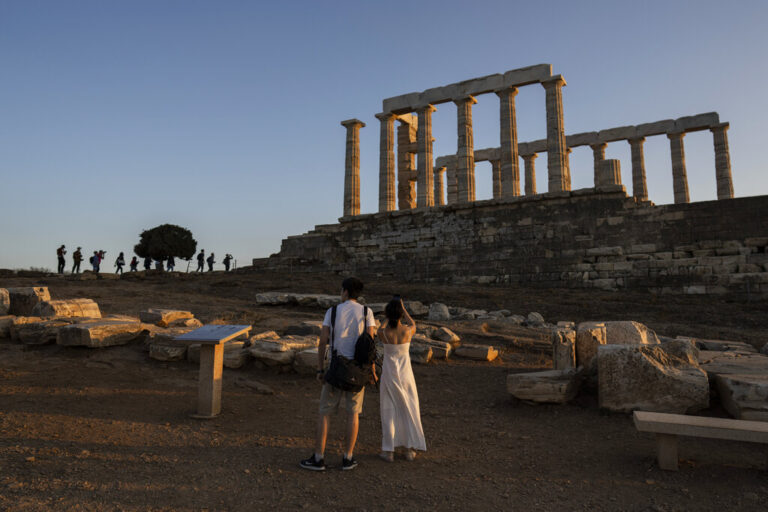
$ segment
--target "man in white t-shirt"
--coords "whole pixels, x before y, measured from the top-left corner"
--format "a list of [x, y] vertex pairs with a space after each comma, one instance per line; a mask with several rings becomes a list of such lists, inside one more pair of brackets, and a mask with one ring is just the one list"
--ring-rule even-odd
[[[344, 399], [347, 415], [345, 452], [343, 455], [342, 470], [352, 470], [358, 465], [353, 456], [353, 450], [357, 438], [359, 422], [358, 416], [362, 409], [365, 387], [358, 392], [344, 391], [334, 387], [324, 381], [326, 348], [329, 343], [331, 328], [332, 307], [325, 313], [318, 350], [318, 361], [317, 380], [323, 383], [320, 401], [319, 414], [315, 451], [313, 455], [300, 463], [301, 468], [318, 471], [325, 471], [324, 453], [331, 414], [337, 411], [342, 399]], [[342, 281], [341, 302], [336, 308], [333, 347], [338, 354], [350, 359], [354, 359], [355, 343], [365, 328], [371, 336], [375, 337], [375, 322], [372, 311], [368, 308], [364, 319], [364, 306], [358, 303], [357, 299], [363, 290], [363, 283], [357, 278], [351, 277]]]

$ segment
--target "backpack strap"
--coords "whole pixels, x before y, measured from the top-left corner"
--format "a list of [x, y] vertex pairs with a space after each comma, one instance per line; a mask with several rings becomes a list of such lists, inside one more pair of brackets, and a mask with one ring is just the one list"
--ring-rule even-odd
[[331, 326], [330, 339], [331, 351], [332, 355], [335, 351], [334, 349], [335, 327], [336, 315], [337, 309], [337, 305], [334, 305], [331, 309]]

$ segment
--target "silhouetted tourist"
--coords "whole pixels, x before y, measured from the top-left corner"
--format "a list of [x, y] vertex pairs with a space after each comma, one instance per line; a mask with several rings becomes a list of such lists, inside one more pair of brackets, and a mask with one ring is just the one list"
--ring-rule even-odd
[[197, 256], [197, 260], [198, 264], [196, 272], [204, 272], [205, 254], [203, 249], [201, 249]]
[[214, 253], [211, 253], [209, 257], [208, 257], [206, 261], [207, 261], [209, 269], [208, 271], [211, 272], [213, 271], [213, 266], [215, 262]]
[[99, 260], [98, 251], [94, 251], [92, 256], [90, 257], [89, 262], [90, 262], [92, 266], [93, 272], [97, 273], [99, 269]]
[[230, 269], [230, 264], [233, 257], [232, 255], [227, 253], [224, 259], [223, 258], [223, 263], [225, 267], [225, 271], [228, 272]]
[[124, 253], [120, 252], [115, 262], [115, 267], [117, 268], [116, 273], [122, 274], [123, 272], [123, 267], [125, 264]]
[[80, 265], [83, 259], [83, 256], [81, 251], [81, 247], [77, 247], [77, 249], [73, 254], [73, 264], [72, 273], [79, 273], [80, 271]]
[[130, 263], [130, 271], [132, 272], [136, 272], [139, 262], [136, 256], [133, 256], [133, 257]]
[[151, 268], [151, 258], [148, 256], [144, 258], [144, 269], [146, 270], [150, 270]]
[[155, 269], [163, 272], [164, 266], [163, 260], [155, 260]]
[[173, 256], [169, 256], [167, 260], [166, 267], [166, 268], [169, 272], [174, 271], [175, 267], [175, 260]]
[[96, 254], [97, 256], [96, 260], [97, 264], [96, 268], [96, 272], [99, 272], [101, 263], [104, 259], [106, 254], [106, 251], [102, 250], [98, 250]]
[[66, 253], [65, 246], [63, 243], [57, 250], [58, 267], [57, 271], [59, 274], [63, 274], [65, 266], [65, 260], [64, 256]]

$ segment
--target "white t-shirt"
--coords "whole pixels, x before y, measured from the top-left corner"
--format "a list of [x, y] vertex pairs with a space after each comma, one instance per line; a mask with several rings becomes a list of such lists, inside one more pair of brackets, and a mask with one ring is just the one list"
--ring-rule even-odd
[[[354, 358], [355, 346], [357, 339], [363, 332], [363, 316], [364, 306], [354, 301], [349, 300], [338, 305], [336, 313], [335, 328], [331, 329], [331, 334], [333, 337], [333, 346], [339, 354], [350, 359]], [[368, 307], [365, 327], [375, 326], [375, 320], [371, 309]], [[331, 327], [331, 316], [332, 308], [329, 308], [325, 315], [323, 326]], [[331, 345], [331, 340], [329, 340], [329, 348]]]

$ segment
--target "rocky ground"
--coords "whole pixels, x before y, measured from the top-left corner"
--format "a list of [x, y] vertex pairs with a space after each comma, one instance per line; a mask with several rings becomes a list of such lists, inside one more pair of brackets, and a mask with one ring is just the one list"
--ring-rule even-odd
[[[490, 364], [457, 359], [414, 366], [429, 451], [412, 462], [385, 463], [376, 457], [379, 449], [378, 394], [368, 390], [356, 453], [361, 465], [354, 472], [329, 471], [322, 475], [301, 470], [297, 462], [311, 453], [319, 388], [312, 377], [257, 370], [254, 365], [224, 371], [223, 414], [213, 421], [192, 420], [188, 415], [195, 407], [197, 368], [185, 362], [163, 363], [150, 359], [138, 344], [100, 349], [48, 346], [29, 348], [0, 339], [0, 510], [220, 510], [291, 509], [382, 510], [445, 509], [518, 510], [764, 510], [768, 495], [766, 450], [761, 446], [702, 439], [680, 439], [681, 469], [676, 473], [661, 471], [655, 466], [653, 437], [636, 432], [628, 415], [601, 413], [593, 396], [581, 395], [569, 406], [533, 406], [511, 401], [504, 383], [508, 372], [551, 367], [551, 356], [537, 343], [536, 334], [488, 321], [446, 322], [466, 341], [496, 345], [502, 356]], [[656, 297], [641, 293], [534, 290], [505, 287], [430, 286], [369, 280], [365, 295], [369, 302], [382, 302], [396, 292], [408, 299], [490, 310], [503, 309], [522, 315], [538, 310], [548, 322], [635, 319], [667, 336], [684, 335], [745, 341], [758, 347], [767, 342], [768, 302], [756, 298]], [[217, 274], [198, 276], [149, 276], [139, 279], [76, 281], [54, 277], [0, 278], [0, 287], [48, 285], [53, 298], [89, 297], [97, 301], [103, 313], [136, 315], [149, 307], [188, 309], [205, 322], [251, 323], [258, 330], [280, 330], [298, 321], [320, 319], [321, 310], [295, 306], [257, 306], [254, 293], [275, 290], [314, 293], [338, 293], [339, 276]], [[339, 467], [342, 417], [333, 421], [327, 462]], [[249, 384], [256, 381], [272, 388], [274, 394], [259, 394]], [[704, 414], [723, 415], [721, 410], [707, 410]]]

